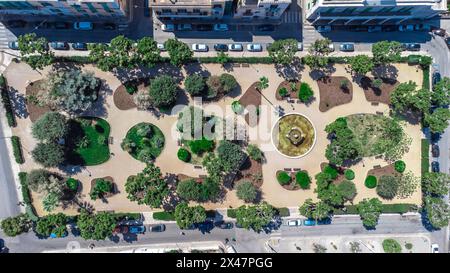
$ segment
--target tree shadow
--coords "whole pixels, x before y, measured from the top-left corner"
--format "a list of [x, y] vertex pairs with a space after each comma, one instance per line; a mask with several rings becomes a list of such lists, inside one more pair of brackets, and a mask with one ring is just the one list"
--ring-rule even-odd
[[169, 189], [169, 194], [165, 199], [163, 202], [162, 206], [165, 211], [174, 211], [176, 205], [182, 201], [180, 197], [176, 194], [176, 185], [178, 181], [178, 177], [174, 174], [166, 173], [164, 177], [164, 179], [168, 185]]
[[13, 109], [16, 116], [22, 119], [24, 119], [28, 118], [29, 114], [26, 104], [26, 97], [13, 87], [9, 87], [9, 94], [12, 106]]
[[301, 59], [295, 56], [293, 61], [290, 65], [286, 65], [276, 64], [275, 67], [276, 71], [278, 75], [288, 81], [300, 81], [301, 79], [301, 72], [304, 70], [305, 66], [301, 63]]
[[82, 66], [80, 64], [73, 62], [56, 62], [52, 64], [52, 70], [56, 72], [67, 72], [76, 69], [76, 70], [80, 70]]
[[375, 67], [372, 72], [373, 75], [378, 78], [382, 78], [384, 82], [385, 79], [396, 80], [398, 76], [398, 69], [394, 66], [390, 64], [386, 64], [384, 65], [380, 65]]
[[322, 78], [328, 77], [336, 71], [336, 69], [333, 65], [329, 65], [327, 66], [322, 68], [316, 69], [311, 70], [309, 74], [312, 79], [316, 81], [319, 80], [324, 79]]

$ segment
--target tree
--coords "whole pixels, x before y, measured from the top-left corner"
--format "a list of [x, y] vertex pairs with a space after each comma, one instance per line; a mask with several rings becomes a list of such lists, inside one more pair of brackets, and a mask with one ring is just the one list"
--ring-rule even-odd
[[347, 160], [353, 160], [359, 157], [361, 152], [361, 148], [356, 140], [354, 135], [352, 131], [348, 128], [347, 123], [345, 118], [337, 118], [336, 121], [326, 126], [325, 131], [329, 134], [335, 135], [332, 139], [330, 144], [327, 146], [325, 154], [330, 163], [337, 165], [341, 165]]
[[250, 158], [253, 160], [260, 162], [264, 159], [264, 154], [258, 147], [258, 146], [251, 144], [249, 144], [247, 148], [247, 152]]
[[164, 75], [156, 77], [153, 81], [151, 81], [149, 89], [149, 93], [152, 99], [153, 105], [156, 107], [167, 107], [172, 105], [176, 102], [177, 96], [178, 87], [174, 80], [168, 75]]
[[28, 232], [32, 225], [32, 223], [26, 214], [19, 214], [18, 216], [6, 218], [1, 221], [1, 228], [6, 235], [10, 237], [14, 237], [23, 233]]
[[443, 173], [437, 173], [431, 172], [433, 173], [426, 172], [422, 177], [422, 188], [425, 193], [430, 195], [439, 197], [448, 194], [448, 193], [450, 186], [450, 175]]
[[186, 200], [191, 201], [205, 201], [209, 198], [203, 196], [203, 187], [202, 183], [198, 182], [194, 179], [187, 179], [189, 180], [182, 181], [177, 184], [177, 186], [176, 190], [179, 197]]
[[318, 39], [312, 43], [308, 51], [311, 55], [318, 55], [325, 56], [332, 52], [333, 51], [330, 46], [331, 46], [332, 42], [330, 39], [326, 38], [324, 39]]
[[376, 65], [386, 64], [398, 60], [400, 57], [401, 52], [403, 51], [403, 47], [401, 43], [396, 41], [380, 41], [378, 42], [373, 44], [372, 47], [373, 60]]
[[55, 112], [47, 112], [42, 116], [34, 123], [32, 125], [32, 133], [33, 137], [40, 141], [57, 141], [65, 137], [68, 131], [68, 124], [67, 120], [65, 116], [59, 113]]
[[217, 62], [223, 65], [230, 61], [229, 55], [223, 52], [218, 52], [216, 58]]
[[52, 234], [59, 238], [64, 236], [67, 234], [67, 230], [66, 225], [68, 221], [67, 217], [65, 214], [61, 213], [56, 213], [58, 214], [50, 214], [46, 216], [42, 217], [40, 217], [36, 223], [36, 228], [35, 230], [38, 235], [46, 237], [50, 236]]
[[450, 117], [450, 110], [447, 108], [436, 108], [431, 114], [427, 113], [425, 113], [425, 120], [424, 118], [425, 123], [429, 126], [431, 132], [434, 133], [443, 133], [448, 126]]
[[201, 95], [204, 91], [206, 87], [206, 84], [204, 79], [202, 75], [197, 74], [193, 74], [186, 77], [184, 84], [186, 91], [192, 96], [197, 96]]
[[218, 157], [222, 168], [225, 173], [230, 173], [238, 171], [240, 167], [246, 158], [246, 154], [242, 150], [240, 146], [229, 141], [225, 140], [221, 140], [217, 149]]
[[373, 59], [366, 55], [358, 55], [351, 58], [350, 57], [349, 64], [350, 68], [355, 74], [364, 75], [373, 70], [374, 66]]
[[127, 198], [132, 201], [137, 201], [138, 204], [145, 204], [153, 208], [157, 208], [161, 206], [165, 197], [169, 195], [169, 190], [166, 183], [162, 177], [161, 172], [159, 168], [152, 164], [148, 164], [146, 168], [142, 172], [137, 174], [138, 175], [128, 177], [127, 181], [125, 185], [125, 189], [128, 195]]
[[152, 98], [147, 90], [143, 89], [145, 90], [139, 90], [133, 97], [133, 101], [136, 105], [138, 109], [143, 110], [148, 110], [152, 105]]
[[60, 197], [57, 193], [53, 192], [48, 192], [42, 200], [42, 205], [43, 209], [47, 212], [50, 212], [54, 210], [57, 206], [59, 202], [59, 197]]
[[310, 177], [306, 171], [298, 171], [295, 175], [296, 183], [303, 189], [309, 189], [310, 187], [311, 182], [311, 178]]
[[63, 146], [56, 143], [51, 142], [47, 143], [41, 143], [38, 143], [31, 153], [34, 160], [45, 167], [55, 167], [63, 163], [65, 159], [65, 154]]
[[136, 50], [136, 57], [139, 61], [139, 63], [143, 65], [148, 67], [152, 67], [161, 60], [160, 51], [157, 47], [157, 43], [152, 38], [148, 37], [145, 37], [138, 40], [137, 39]]
[[412, 112], [416, 111], [426, 113], [430, 106], [430, 94], [429, 90], [425, 89], [416, 90], [417, 85], [413, 81], [403, 83], [399, 84], [390, 95], [391, 104], [394, 110], [398, 112]]
[[178, 226], [182, 229], [185, 229], [190, 227], [195, 224], [203, 222], [206, 220], [206, 213], [205, 209], [201, 206], [197, 206], [189, 207], [187, 203], [183, 202], [178, 204], [175, 208], [174, 216]]
[[77, 225], [80, 232], [81, 237], [87, 240], [91, 239], [96, 240], [103, 240], [111, 236], [113, 231], [117, 224], [117, 222], [113, 214], [109, 212], [100, 212], [96, 214], [89, 214], [86, 210], [82, 210], [77, 219]]
[[344, 199], [349, 200], [353, 200], [356, 195], [356, 187], [354, 183], [348, 180], [345, 180], [338, 184], [337, 188], [340, 193], [343, 197]]
[[104, 194], [112, 192], [113, 188], [113, 183], [104, 179], [98, 178], [99, 179], [95, 179], [94, 186], [89, 195], [92, 200], [95, 200], [99, 198], [103, 198]]
[[263, 76], [262, 77], [261, 76], [257, 85], [257, 89], [260, 91], [262, 91], [267, 88], [269, 87], [269, 81], [267, 77]]
[[268, 47], [269, 55], [275, 63], [283, 65], [287, 65], [291, 64], [294, 60], [295, 55], [297, 51], [297, 41], [294, 39], [285, 39], [281, 40], [277, 40], [275, 41]]
[[269, 224], [275, 215], [275, 211], [273, 207], [265, 202], [261, 202], [263, 203], [257, 205], [249, 206], [244, 205], [236, 209], [236, 218], [237, 224], [247, 229], [251, 228], [257, 232], [261, 231], [264, 228]]
[[363, 222], [363, 225], [367, 227], [368, 228], [373, 228], [377, 225], [378, 221], [378, 219], [382, 211], [382, 205], [381, 201], [377, 198], [367, 199], [367, 198], [357, 204], [357, 209], [360, 216]]
[[304, 103], [306, 103], [310, 101], [314, 95], [314, 93], [312, 89], [309, 85], [309, 84], [301, 82], [300, 88], [298, 94], [299, 99]]
[[193, 56], [193, 52], [191, 50], [188, 45], [176, 39], [169, 39], [163, 44], [166, 49], [169, 55], [171, 64], [175, 66], [180, 66], [190, 61]]
[[224, 73], [219, 76], [219, 79], [221, 87], [221, 92], [225, 94], [227, 94], [238, 86], [238, 84], [234, 76], [230, 74], [226, 73]]
[[407, 172], [400, 175], [397, 181], [398, 186], [397, 197], [400, 198], [407, 198], [411, 196], [416, 190], [419, 184], [419, 178], [415, 177], [413, 173], [410, 171]]
[[450, 218], [450, 207], [442, 198], [436, 197], [426, 196], [424, 203], [424, 208], [426, 212], [427, 218], [431, 225], [435, 228], [443, 228], [448, 226]]
[[34, 69], [41, 69], [49, 65], [53, 62], [54, 58], [53, 52], [49, 50], [47, 38], [46, 40], [44, 37], [39, 37], [39, 39], [35, 33], [28, 33], [18, 37], [18, 45], [20, 52], [22, 56], [22, 60], [32, 67]]
[[380, 177], [376, 190], [377, 194], [382, 198], [390, 200], [397, 196], [398, 188], [398, 178], [397, 178], [393, 176], [384, 175]]
[[383, 249], [385, 253], [401, 253], [402, 251], [401, 245], [395, 240], [393, 239], [384, 239], [382, 243]]
[[308, 55], [303, 58], [303, 63], [311, 68], [311, 70], [318, 70], [327, 67], [329, 63], [329, 58], [327, 57], [316, 55]]
[[444, 77], [437, 83], [433, 86], [433, 91], [431, 94], [432, 101], [434, 105], [441, 106], [445, 106], [450, 104], [450, 78], [446, 77]]
[[110, 65], [110, 69], [108, 71], [118, 68], [132, 68], [137, 65], [138, 59], [134, 55], [134, 41], [122, 35], [119, 35], [112, 39], [108, 46], [107, 53], [103, 56], [108, 59], [108, 64]]
[[78, 114], [90, 109], [98, 97], [98, 90], [100, 86], [100, 80], [94, 76], [93, 72], [84, 72], [79, 69], [69, 69], [71, 70], [57, 71], [50, 72], [37, 97], [40, 103], [50, 106], [52, 109], [65, 111], [71, 114]]
[[248, 203], [253, 202], [256, 200], [258, 192], [254, 185], [249, 181], [243, 181], [239, 183], [238, 184], [236, 188], [236, 194], [238, 198]]
[[322, 201], [317, 202], [319, 203], [315, 203], [309, 198], [307, 199], [306, 199], [302, 206], [299, 207], [299, 210], [300, 214], [308, 218], [316, 220], [321, 220], [329, 217], [331, 210], [332, 212], [332, 207], [326, 203]]

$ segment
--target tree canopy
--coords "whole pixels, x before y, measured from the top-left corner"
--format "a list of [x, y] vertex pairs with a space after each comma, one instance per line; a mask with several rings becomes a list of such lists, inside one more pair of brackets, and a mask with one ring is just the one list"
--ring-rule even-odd
[[236, 194], [238, 198], [248, 203], [253, 202], [257, 199], [258, 192], [254, 185], [249, 181], [242, 181], [236, 185]]
[[62, 213], [58, 213], [56, 214], [50, 214], [46, 216], [42, 217], [40, 217], [36, 224], [36, 228], [35, 230], [37, 234], [47, 237], [53, 234], [57, 237], [62, 237], [66, 235], [67, 234], [67, 230], [66, 225], [68, 221], [68, 220], [66, 215]]
[[206, 87], [206, 85], [205, 80], [202, 75], [198, 74], [193, 74], [186, 77], [184, 84], [186, 91], [192, 96], [197, 96], [201, 95], [204, 91]]
[[214, 179], [207, 177], [200, 183], [193, 179], [189, 179], [184, 181], [180, 181], [177, 185], [177, 194], [183, 199], [190, 201], [205, 202], [211, 200], [215, 200], [218, 196], [221, 190], [219, 182]]
[[277, 40], [272, 43], [268, 49], [269, 55], [275, 63], [283, 65], [287, 65], [291, 64], [294, 60], [295, 55], [297, 51], [297, 41], [294, 39], [285, 39], [281, 40]]
[[450, 206], [446, 203], [444, 199], [437, 197], [426, 196], [424, 203], [424, 208], [426, 212], [426, 215], [429, 222], [434, 228], [443, 228], [449, 225], [450, 217]]
[[34, 69], [41, 69], [49, 65], [53, 62], [54, 58], [53, 52], [49, 50], [48, 44], [48, 40], [43, 37], [39, 37], [39, 39], [35, 33], [29, 33], [19, 36], [17, 40], [20, 53], [23, 57], [21, 59]]
[[399, 59], [400, 55], [403, 50], [403, 47], [401, 43], [396, 41], [380, 41], [373, 44], [372, 47], [373, 60], [376, 65], [386, 64], [389, 63], [393, 62], [398, 59]]
[[448, 126], [450, 118], [450, 110], [447, 108], [437, 108], [431, 113], [426, 113], [424, 119], [425, 123], [429, 126], [431, 132], [434, 133], [443, 133]]
[[419, 112], [426, 113], [430, 107], [430, 91], [426, 89], [422, 89], [416, 90], [417, 86], [415, 82], [411, 81], [399, 84], [390, 95], [391, 104], [394, 110], [401, 113], [410, 112]]
[[432, 101], [434, 105], [441, 106], [445, 106], [450, 104], [450, 78], [446, 77], [444, 77], [437, 83], [433, 86], [433, 91], [431, 94]]
[[299, 210], [300, 214], [308, 218], [316, 220], [320, 220], [324, 219], [328, 217], [333, 208], [325, 202], [321, 201], [320, 201], [316, 203], [311, 200], [313, 199], [308, 198], [299, 208]]
[[113, 231], [116, 226], [117, 222], [113, 214], [109, 212], [100, 212], [96, 214], [90, 213], [83, 209], [77, 218], [77, 225], [80, 232], [81, 237], [87, 240], [91, 239], [96, 240], [103, 240], [111, 236], [112, 236]]
[[174, 80], [170, 76], [166, 75], [162, 75], [157, 77], [150, 83], [149, 92], [152, 102], [155, 107], [165, 107], [172, 106], [176, 101], [177, 97], [178, 87]]
[[45, 143], [40, 141], [36, 146], [31, 152], [33, 159], [38, 163], [45, 167], [56, 167], [61, 164], [65, 161], [65, 154], [64, 147], [57, 143], [51, 142]]
[[350, 69], [356, 74], [364, 75], [373, 70], [374, 66], [373, 59], [366, 55], [358, 55], [351, 58], [350, 57], [349, 63]]
[[182, 229], [185, 229], [190, 227], [195, 224], [203, 222], [206, 220], [206, 213], [205, 209], [201, 206], [197, 205], [197, 206], [190, 207], [186, 202], [183, 202], [178, 204], [175, 208], [174, 216], [178, 226]]
[[448, 194], [449, 189], [450, 185], [450, 175], [449, 175], [445, 173], [441, 173], [427, 172], [422, 177], [422, 188], [425, 193], [435, 196], [443, 196], [447, 194]]
[[190, 61], [193, 56], [193, 52], [192, 51], [187, 44], [184, 43], [176, 39], [169, 39], [163, 44], [166, 49], [170, 57], [170, 62], [175, 66], [180, 66]]
[[1, 221], [1, 228], [6, 235], [12, 237], [14, 237], [23, 233], [28, 232], [32, 225], [32, 223], [26, 214], [20, 214], [20, 215], [13, 217], [6, 218], [2, 220]]
[[363, 222], [363, 225], [369, 228], [373, 228], [377, 225], [378, 221], [378, 219], [382, 211], [382, 205], [381, 201], [377, 198], [373, 198], [369, 199], [365, 199], [357, 204], [357, 209], [360, 216]]
[[237, 224], [247, 229], [251, 228], [257, 232], [261, 231], [264, 228], [270, 223], [273, 218], [275, 214], [274, 208], [266, 202], [261, 202], [263, 203], [257, 205], [249, 206], [244, 205], [236, 209], [236, 216]]
[[67, 118], [63, 115], [59, 113], [55, 112], [47, 112], [42, 116], [34, 123], [32, 125], [32, 133], [33, 137], [40, 141], [57, 141], [63, 138], [67, 135], [68, 129], [68, 123]]

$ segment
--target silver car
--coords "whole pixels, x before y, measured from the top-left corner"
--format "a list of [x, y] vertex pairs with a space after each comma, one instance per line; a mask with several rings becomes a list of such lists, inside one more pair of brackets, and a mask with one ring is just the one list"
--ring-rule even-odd
[[263, 49], [261, 44], [248, 44], [247, 47], [247, 51], [252, 52], [261, 52]]
[[165, 48], [164, 43], [157, 43], [157, 48], [161, 51], [166, 51]]
[[228, 47], [229, 51], [243, 51], [243, 47], [242, 44], [228, 44]]
[[192, 44], [192, 50], [195, 52], [208, 52], [209, 49], [207, 45], [205, 44]]

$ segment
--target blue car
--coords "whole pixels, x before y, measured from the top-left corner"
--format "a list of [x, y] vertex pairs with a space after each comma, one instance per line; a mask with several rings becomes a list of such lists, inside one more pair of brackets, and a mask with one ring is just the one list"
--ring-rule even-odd
[[316, 221], [312, 219], [307, 219], [303, 221], [303, 225], [306, 226], [314, 226], [316, 225]]
[[327, 225], [331, 224], [331, 218], [327, 218], [317, 221], [317, 225]]
[[61, 237], [58, 237], [55, 233], [51, 233], [50, 236], [50, 238], [62, 238], [67, 237], [68, 233], [67, 235], [67, 232], [64, 232]]
[[128, 232], [132, 234], [144, 234], [146, 230], [145, 226], [131, 226], [128, 228]]

